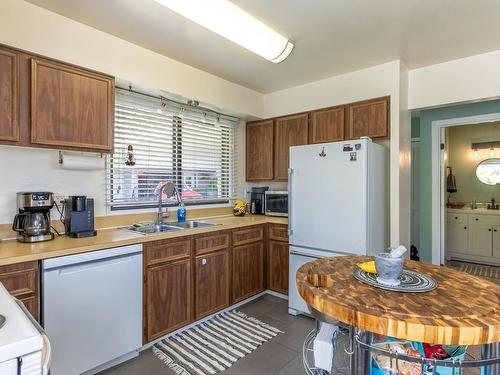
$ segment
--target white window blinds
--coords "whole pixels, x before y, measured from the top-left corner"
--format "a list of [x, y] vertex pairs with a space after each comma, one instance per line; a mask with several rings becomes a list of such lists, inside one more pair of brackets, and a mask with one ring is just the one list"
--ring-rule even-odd
[[[169, 100], [151, 97], [118, 88], [116, 94], [115, 119], [115, 144], [114, 153], [107, 158], [107, 201], [112, 209], [122, 209], [154, 207], [158, 204], [160, 187], [168, 181], [175, 182], [186, 205], [227, 202], [235, 190], [235, 127], [239, 119], [206, 110], [177, 103]], [[128, 146], [132, 146], [135, 165], [126, 165]], [[174, 204], [175, 198], [168, 201], [166, 197], [162, 197], [164, 202]]]

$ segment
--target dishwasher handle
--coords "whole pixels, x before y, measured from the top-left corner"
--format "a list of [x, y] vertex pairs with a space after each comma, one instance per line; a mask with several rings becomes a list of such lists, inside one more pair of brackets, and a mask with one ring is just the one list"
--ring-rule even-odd
[[42, 263], [42, 269], [45, 271], [56, 268], [60, 268], [73, 265], [92, 262], [98, 260], [105, 260], [109, 258], [113, 258], [138, 254], [142, 253], [142, 244], [135, 244], [137, 245], [132, 245], [96, 251], [73, 255], [66, 256], [43, 260]]

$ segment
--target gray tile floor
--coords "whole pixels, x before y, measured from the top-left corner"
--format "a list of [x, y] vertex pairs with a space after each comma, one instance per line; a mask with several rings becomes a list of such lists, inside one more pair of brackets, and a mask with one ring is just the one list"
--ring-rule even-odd
[[[287, 301], [269, 295], [265, 296], [237, 309], [276, 327], [284, 332], [263, 345], [250, 354], [236, 362], [233, 366], [222, 373], [226, 375], [232, 374], [243, 375], [249, 374], [272, 375], [301, 375], [305, 374], [302, 363], [302, 344], [307, 333], [314, 328], [314, 320], [303, 316], [294, 317], [288, 314]], [[163, 362], [156, 358], [149, 349], [142, 352], [140, 356], [123, 364], [101, 373], [103, 375], [174, 375]]]

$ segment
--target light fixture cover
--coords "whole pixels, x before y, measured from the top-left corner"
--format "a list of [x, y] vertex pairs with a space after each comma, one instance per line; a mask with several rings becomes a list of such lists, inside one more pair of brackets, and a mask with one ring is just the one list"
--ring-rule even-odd
[[226, 38], [255, 53], [272, 62], [277, 63], [281, 62], [287, 58], [294, 47], [294, 43], [278, 33], [228, 0], [154, 0], [177, 13]]

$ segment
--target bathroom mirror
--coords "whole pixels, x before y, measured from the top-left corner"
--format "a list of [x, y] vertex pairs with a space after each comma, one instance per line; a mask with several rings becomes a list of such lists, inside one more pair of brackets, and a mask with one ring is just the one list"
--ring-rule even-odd
[[490, 158], [483, 161], [477, 165], [476, 170], [476, 175], [479, 180], [483, 183], [489, 185], [500, 185], [500, 158]]

